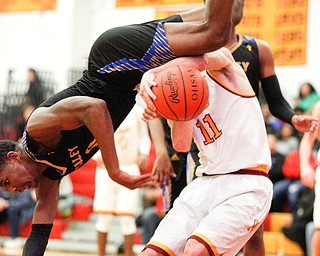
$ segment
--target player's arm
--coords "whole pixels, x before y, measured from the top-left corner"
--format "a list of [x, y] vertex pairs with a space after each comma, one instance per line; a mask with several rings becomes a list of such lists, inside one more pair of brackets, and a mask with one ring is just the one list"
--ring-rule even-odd
[[[301, 140], [299, 148], [300, 158], [300, 178], [302, 183], [306, 186], [310, 188], [313, 188], [315, 183], [315, 171], [312, 167], [309, 160], [312, 154], [314, 144], [316, 140], [319, 136], [320, 135], [319, 126], [318, 126], [315, 133], [311, 135], [307, 133], [304, 134]], [[313, 107], [311, 115], [315, 118], [320, 119], [320, 102], [318, 102]]]
[[176, 121], [168, 120], [168, 124], [171, 128], [171, 135], [173, 147], [176, 151], [181, 152], [189, 152], [190, 150], [193, 137], [193, 126], [194, 120], [184, 121]]
[[283, 96], [281, 90], [279, 82], [275, 73], [274, 64], [274, 60], [273, 55], [269, 46], [267, 43], [261, 40], [256, 40], [258, 45], [260, 64], [260, 79], [262, 88], [269, 106], [270, 112], [276, 117], [283, 121], [293, 125], [298, 131], [302, 132], [306, 132], [313, 133], [315, 130], [315, 124], [316, 120], [310, 116], [306, 115], [296, 115], [292, 108]]
[[156, 118], [154, 119], [149, 121], [149, 126], [150, 134], [155, 146], [156, 152], [156, 158], [153, 167], [152, 174], [158, 178], [159, 185], [162, 187], [163, 186], [164, 178], [168, 184], [170, 177], [176, 177], [173, 168], [170, 157], [167, 151], [165, 138], [165, 134], [163, 126], [160, 118]]
[[138, 164], [140, 171], [140, 173], [145, 174], [143, 173], [148, 173], [149, 159], [150, 150], [151, 146], [151, 141], [149, 133], [148, 125], [141, 119], [141, 117], [143, 113], [143, 108], [139, 109], [139, 111], [137, 117], [138, 124], [139, 140], [139, 149]]
[[58, 202], [59, 190], [59, 181], [54, 179], [54, 181], [42, 176], [38, 187], [35, 189], [36, 193], [36, 205], [34, 211], [33, 217], [32, 228], [24, 246], [23, 252], [23, 256], [41, 256], [44, 254], [52, 227], [56, 212]]
[[34, 112], [29, 120], [27, 129], [31, 137], [32, 137], [39, 142], [44, 139], [47, 141], [49, 136], [53, 140], [59, 137], [62, 130], [67, 130], [74, 129], [84, 124], [92, 133], [97, 141], [106, 168], [111, 179], [120, 184], [131, 189], [144, 186], [149, 186], [152, 182], [150, 173], [148, 174], [137, 176], [132, 176], [124, 172], [119, 169], [119, 164], [116, 152], [114, 138], [114, 130], [112, 120], [105, 101], [95, 98], [84, 96], [74, 96], [62, 100], [47, 108], [39, 108]]

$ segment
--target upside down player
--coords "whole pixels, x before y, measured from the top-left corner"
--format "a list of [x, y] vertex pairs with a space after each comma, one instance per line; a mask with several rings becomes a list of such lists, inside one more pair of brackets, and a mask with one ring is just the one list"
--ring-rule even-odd
[[[233, 256], [240, 250], [261, 224], [269, 211], [272, 198], [272, 183], [268, 178], [268, 173], [271, 163], [271, 159], [264, 122], [258, 101], [243, 70], [234, 60], [229, 50], [223, 48], [197, 57], [178, 58], [164, 65], [183, 63], [201, 70], [207, 69], [205, 74], [209, 87], [209, 105], [196, 119], [189, 121], [171, 121], [171, 134], [174, 148], [178, 151], [186, 152], [190, 150], [193, 137], [200, 151], [200, 165], [196, 171], [197, 178], [184, 188], [179, 196], [175, 201], [172, 208], [162, 221], [151, 239], [140, 256], [178, 255], [191, 256], [199, 256], [220, 255]], [[142, 81], [152, 85], [157, 68], [146, 73]]]
[[[148, 175], [140, 176], [130, 176], [120, 170], [114, 144], [113, 133], [130, 111], [135, 103], [136, 92], [134, 88], [140, 82], [143, 72], [167, 62], [179, 56], [201, 54], [223, 46], [230, 37], [231, 13], [233, 0], [210, 0], [206, 7], [171, 17], [164, 20], [120, 27], [109, 30], [101, 35], [94, 44], [90, 53], [88, 70], [84, 71], [82, 78], [74, 85], [54, 95], [43, 103], [31, 114], [27, 123], [23, 138], [23, 143], [19, 144], [13, 141], [0, 141], [0, 177], [1, 187], [15, 193], [31, 188], [36, 188], [37, 202], [33, 219], [32, 229], [24, 247], [23, 255], [35, 256], [43, 255], [48, 241], [56, 211], [59, 191], [59, 180], [64, 176], [77, 169], [90, 159], [99, 148], [110, 177], [115, 181], [131, 189], [139, 187], [149, 186], [154, 179]], [[140, 92], [149, 107], [151, 101], [148, 97], [148, 89], [142, 87]], [[207, 39], [214, 36], [214, 40]]]

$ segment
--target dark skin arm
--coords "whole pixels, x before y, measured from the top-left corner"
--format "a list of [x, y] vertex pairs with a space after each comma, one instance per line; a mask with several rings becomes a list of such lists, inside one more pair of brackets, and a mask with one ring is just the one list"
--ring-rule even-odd
[[[268, 77], [275, 75], [274, 60], [272, 52], [268, 44], [264, 41], [256, 39], [257, 45], [258, 45], [260, 64], [260, 81]], [[291, 122], [294, 127], [300, 132], [308, 132], [313, 135], [316, 129], [317, 121], [314, 117], [307, 115], [293, 115]], [[284, 104], [286, 107], [291, 108], [288, 102], [285, 100], [280, 91], [280, 95], [276, 95], [279, 99], [275, 104]], [[281, 115], [273, 110], [274, 105], [269, 104], [271, 113], [276, 117], [282, 120]], [[269, 88], [267, 87], [263, 87], [263, 90], [266, 96], [266, 99], [268, 103], [270, 102], [270, 98], [267, 97], [268, 93], [267, 92]]]
[[49, 179], [44, 176], [42, 176], [38, 187], [35, 189], [36, 193], [36, 200], [37, 198], [36, 206], [34, 210], [33, 220], [33, 224], [49, 224], [53, 223], [55, 216], [58, 202], [59, 194], [59, 180], [54, 180], [54, 181]]
[[152, 185], [152, 180], [149, 174], [138, 176], [131, 176], [120, 170], [114, 142], [114, 131], [111, 118], [105, 102], [102, 100], [84, 96], [77, 96], [64, 99], [47, 108], [42, 107], [35, 110], [28, 121], [27, 128], [29, 135], [39, 143], [49, 149], [53, 149], [56, 148], [60, 140], [62, 130], [67, 130], [74, 129], [85, 124], [95, 137], [100, 148], [104, 163], [111, 178], [116, 182], [131, 189]]

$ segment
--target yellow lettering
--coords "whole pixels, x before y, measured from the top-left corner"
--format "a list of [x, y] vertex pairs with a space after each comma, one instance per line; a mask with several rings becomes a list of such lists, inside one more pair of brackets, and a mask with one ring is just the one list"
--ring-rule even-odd
[[79, 155], [79, 150], [77, 148], [79, 147], [74, 147], [74, 148], [70, 150], [69, 148], [69, 152], [70, 158], [72, 158], [77, 155]]
[[82, 167], [83, 162], [82, 158], [78, 149], [78, 146], [73, 147], [75, 148], [68, 149], [70, 158], [71, 158], [71, 160], [74, 165], [75, 169], [78, 169], [81, 165]]
[[246, 73], [250, 64], [249, 62], [242, 62], [241, 65], [243, 68]]
[[80, 154], [79, 154], [77, 158], [72, 160], [72, 163], [74, 163], [74, 166], [77, 170], [81, 165], [82, 167], [83, 161]]

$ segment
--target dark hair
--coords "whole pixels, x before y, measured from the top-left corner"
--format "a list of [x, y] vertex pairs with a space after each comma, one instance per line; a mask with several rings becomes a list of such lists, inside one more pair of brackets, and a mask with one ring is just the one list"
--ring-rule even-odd
[[10, 151], [16, 151], [16, 150], [18, 143], [14, 141], [8, 140], [0, 140], [0, 170], [1, 170], [3, 166], [6, 162], [7, 158], [7, 153]]
[[[303, 84], [304, 84], [308, 85], [310, 89], [310, 93], [316, 92], [315, 88], [311, 83], [307, 82], [303, 83], [302, 83], [300, 87], [300, 89]], [[304, 97], [302, 95], [299, 89], [299, 97], [302, 98]]]

